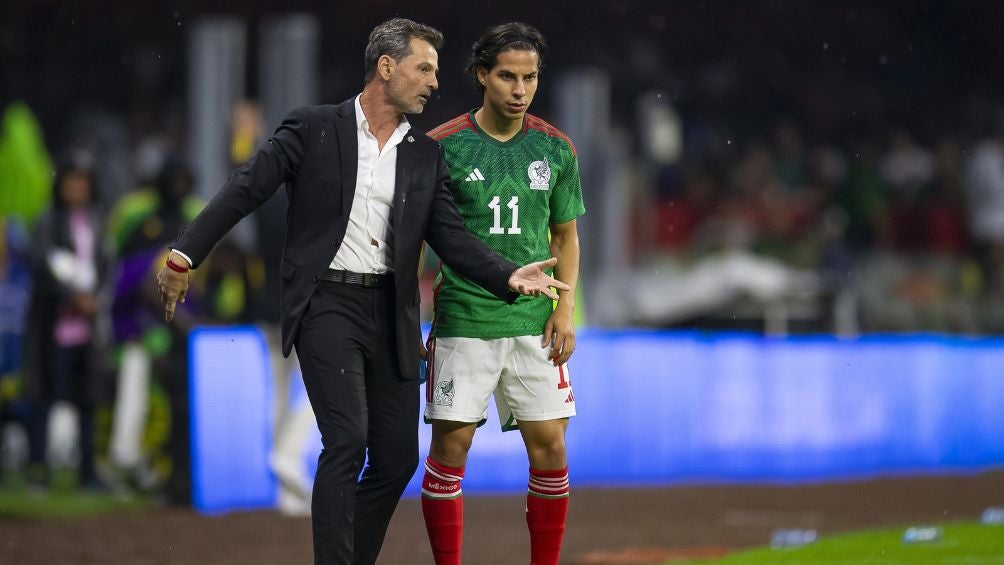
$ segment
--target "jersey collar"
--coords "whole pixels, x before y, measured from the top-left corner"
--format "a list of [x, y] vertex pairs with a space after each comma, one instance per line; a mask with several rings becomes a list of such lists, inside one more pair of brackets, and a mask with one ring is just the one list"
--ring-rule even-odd
[[476, 108], [469, 112], [468, 116], [471, 123], [480, 137], [490, 143], [501, 146], [511, 146], [519, 144], [525, 136], [528, 128], [527, 119], [527, 115], [524, 114], [522, 127], [518, 133], [508, 140], [504, 141], [499, 140], [486, 133], [480, 126], [475, 118], [475, 114], [478, 109]]

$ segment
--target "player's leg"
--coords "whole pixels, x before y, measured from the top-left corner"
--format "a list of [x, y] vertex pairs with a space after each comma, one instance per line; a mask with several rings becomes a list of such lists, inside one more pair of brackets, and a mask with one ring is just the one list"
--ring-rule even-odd
[[553, 471], [565, 469], [567, 465], [567, 457], [565, 445], [565, 433], [568, 423], [568, 417], [555, 420], [539, 421], [519, 421], [518, 426], [523, 438], [531, 468], [543, 471]]
[[569, 417], [575, 415], [575, 403], [566, 366], [555, 367], [547, 357], [547, 350], [539, 347], [540, 336], [524, 336], [514, 339], [512, 361], [505, 367], [501, 381], [505, 402], [498, 403], [501, 411], [504, 405], [512, 414], [499, 414], [503, 421], [512, 419], [516, 421], [523, 437], [530, 463], [526, 512], [531, 545], [531, 565], [557, 565], [567, 517], [569, 490], [565, 435]]
[[463, 494], [461, 486], [468, 454], [477, 426], [485, 420], [489, 398], [498, 381], [500, 366], [505, 354], [502, 340], [485, 340], [470, 338], [437, 338], [430, 341], [425, 419], [432, 424], [432, 438], [422, 484], [422, 508], [436, 565], [459, 565], [461, 561], [463, 522]]
[[527, 451], [530, 464], [526, 510], [526, 518], [531, 540], [531, 565], [557, 565], [567, 518], [569, 491], [569, 483], [565, 442], [565, 430], [569, 419], [563, 418], [558, 420], [540, 421], [520, 421], [519, 426]]
[[431, 420], [432, 434], [429, 452], [429, 456], [439, 464], [448, 467], [460, 468], [465, 466], [470, 448], [477, 428], [477, 423], [467, 422], [459, 422], [444, 420]]
[[463, 493], [461, 483], [464, 476], [467, 457], [478, 424], [469, 422], [457, 422], [445, 420], [432, 420], [432, 437], [428, 457], [425, 462], [425, 472], [422, 483], [422, 509], [431, 546], [436, 565], [460, 565], [461, 561], [463, 523]]

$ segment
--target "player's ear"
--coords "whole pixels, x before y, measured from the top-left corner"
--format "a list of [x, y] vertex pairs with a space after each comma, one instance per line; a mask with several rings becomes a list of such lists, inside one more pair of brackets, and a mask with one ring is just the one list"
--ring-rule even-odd
[[486, 86], [486, 78], [488, 73], [488, 69], [483, 66], [478, 66], [476, 70], [477, 77], [480, 83]]

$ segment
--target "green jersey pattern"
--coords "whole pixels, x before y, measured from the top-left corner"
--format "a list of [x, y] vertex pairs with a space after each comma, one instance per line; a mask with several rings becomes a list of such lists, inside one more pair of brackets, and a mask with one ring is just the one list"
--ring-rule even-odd
[[[495, 140], [479, 129], [472, 111], [440, 126], [428, 134], [443, 146], [451, 178], [451, 191], [467, 229], [503, 256], [520, 265], [547, 259], [551, 256], [549, 241], [549, 225], [572, 221], [585, 212], [575, 148], [565, 135], [539, 118], [526, 114], [522, 131], [506, 143]], [[443, 264], [436, 282], [432, 335], [442, 337], [473, 337], [487, 339], [541, 334], [553, 304], [545, 298], [521, 296], [512, 304], [505, 303]]]

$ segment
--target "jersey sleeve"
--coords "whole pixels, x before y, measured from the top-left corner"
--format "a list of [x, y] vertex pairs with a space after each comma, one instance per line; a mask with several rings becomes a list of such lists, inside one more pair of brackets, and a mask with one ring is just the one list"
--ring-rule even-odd
[[583, 198], [577, 157], [568, 146], [563, 146], [559, 152], [561, 163], [558, 178], [551, 192], [549, 203], [551, 216], [550, 223], [557, 224], [568, 222], [584, 214], [585, 210]]

